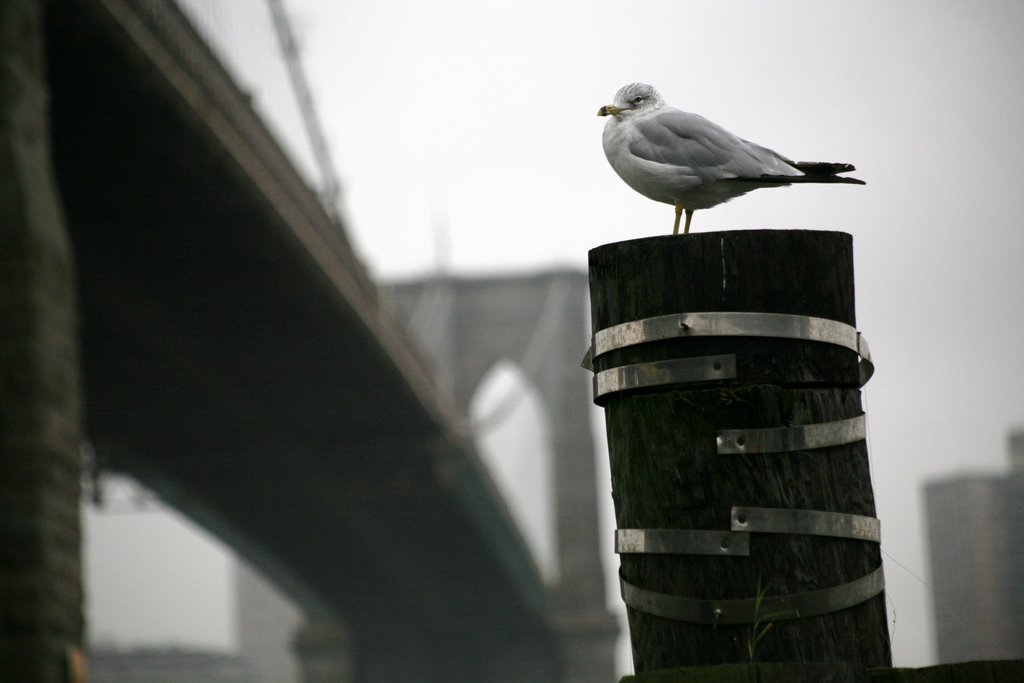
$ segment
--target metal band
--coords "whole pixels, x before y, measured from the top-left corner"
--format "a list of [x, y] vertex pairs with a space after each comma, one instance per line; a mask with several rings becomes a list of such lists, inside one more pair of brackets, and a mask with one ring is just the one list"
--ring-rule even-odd
[[633, 389], [665, 385], [733, 379], [737, 376], [735, 355], [717, 355], [642, 363], [623, 366], [599, 372], [594, 376], [594, 389], [595, 399], [607, 394]]
[[762, 598], [759, 605], [756, 598], [723, 600], [709, 600], [684, 597], [649, 591], [630, 584], [620, 577], [620, 587], [623, 600], [627, 606], [652, 615], [684, 622], [715, 625], [748, 624], [758, 621], [775, 621], [816, 616], [839, 611], [860, 604], [884, 591], [884, 574], [881, 566], [869, 574], [853, 581], [830, 588], [784, 596], [771, 596]]
[[863, 440], [865, 436], [865, 418], [863, 414], [852, 418], [830, 422], [779, 428], [722, 430], [717, 433], [717, 454], [743, 454], [789, 452], [836, 446]]
[[787, 314], [740, 312], [701, 312], [664, 315], [623, 323], [598, 331], [594, 336], [594, 357], [619, 348], [671, 338], [705, 336], [749, 336], [783, 338], [816, 341], [842, 346], [863, 355], [868, 347], [860, 345], [860, 334], [854, 327], [831, 319]]
[[749, 534], [741, 531], [670, 529], [617, 529], [615, 533], [615, 552], [621, 554], [667, 554], [729, 556], [749, 556]]
[[746, 507], [737, 506], [731, 509], [731, 529], [735, 531], [757, 533], [778, 533], [823, 536], [854, 539], [880, 543], [880, 522], [877, 518], [859, 515], [811, 510]]
[[613, 350], [648, 342], [674, 338], [705, 336], [754, 336], [815, 341], [841, 346], [857, 353], [861, 357], [860, 378], [862, 386], [872, 376], [874, 368], [867, 342], [854, 327], [834, 320], [809, 316], [769, 313], [735, 312], [701, 312], [672, 314], [623, 323], [595, 332], [592, 350], [584, 360], [584, 367], [588, 366], [593, 358]]
[[875, 369], [874, 364], [871, 358], [869, 346], [865, 338], [858, 332], [858, 353], [860, 357], [859, 366], [859, 380], [862, 387], [868, 382], [873, 375]]

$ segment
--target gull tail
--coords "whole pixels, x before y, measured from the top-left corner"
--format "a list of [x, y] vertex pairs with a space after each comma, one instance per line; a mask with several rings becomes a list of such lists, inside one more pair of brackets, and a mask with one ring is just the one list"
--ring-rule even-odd
[[838, 174], [849, 172], [857, 170], [854, 165], [845, 163], [823, 162], [809, 162], [802, 161], [791, 164], [797, 169], [804, 172], [805, 176], [800, 180], [794, 182], [814, 182], [837, 183], [866, 184], [863, 180], [849, 177], [839, 177]]
[[839, 174], [857, 170], [854, 165], [848, 163], [792, 161], [785, 161], [797, 170], [802, 171], [805, 175], [777, 175], [767, 174], [756, 177], [730, 179], [730, 180], [773, 184], [814, 183], [838, 183], [866, 185], [866, 182], [856, 178], [841, 176]]

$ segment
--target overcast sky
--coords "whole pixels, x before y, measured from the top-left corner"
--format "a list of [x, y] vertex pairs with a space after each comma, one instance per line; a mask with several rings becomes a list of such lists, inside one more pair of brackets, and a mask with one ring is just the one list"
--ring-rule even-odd
[[[1003, 471], [1007, 432], [1024, 421], [1024, 268], [1024, 225], [1018, 204], [1024, 173], [1024, 139], [1019, 122], [1024, 101], [1024, 4], [1011, 0], [960, 2], [954, 0], [713, 2], [411, 2], [292, 0], [288, 4], [341, 181], [353, 242], [373, 274], [380, 278], [408, 277], [443, 269], [458, 273], [518, 272], [560, 266], [586, 267], [587, 251], [600, 244], [670, 232], [673, 210], [638, 195], [619, 180], [603, 158], [599, 109], [625, 82], [644, 81], [655, 85], [668, 102], [796, 159], [853, 162], [868, 186], [812, 186], [760, 191], [694, 216], [693, 229], [801, 228], [849, 231], [855, 239], [858, 325], [870, 343], [878, 370], [865, 393], [875, 490], [888, 564], [886, 574], [896, 664], [914, 667], [932, 662], [931, 601], [921, 502], [922, 482], [962, 471]], [[284, 110], [287, 93], [270, 83], [277, 58], [256, 0], [220, 1], [206, 12], [224, 40], [260, 56], [239, 67], [262, 108]], [[304, 157], [297, 120], [278, 110], [276, 125]]]

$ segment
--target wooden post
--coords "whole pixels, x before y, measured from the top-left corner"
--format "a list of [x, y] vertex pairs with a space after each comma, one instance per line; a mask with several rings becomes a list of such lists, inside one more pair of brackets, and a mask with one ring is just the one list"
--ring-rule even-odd
[[[719, 437], [728, 448], [732, 430], [788, 428], [788, 436], [799, 436], [810, 425], [854, 420], [861, 415], [859, 353], [839, 344], [803, 339], [702, 335], [694, 328], [670, 338], [595, 351], [594, 373], [629, 365], [683, 358], [735, 355], [735, 377], [609, 391], [596, 399], [605, 409], [617, 525], [619, 529], [727, 531], [737, 522], [734, 506], [829, 512], [873, 518], [875, 513], [866, 444], [862, 437], [824, 447], [757, 453], [719, 453]], [[639, 551], [620, 555], [622, 581], [642, 592], [641, 608], [628, 608], [635, 671], [739, 662], [849, 662], [871, 667], [891, 664], [883, 593], [875, 589], [848, 607], [808, 616], [804, 597], [784, 598], [863, 582], [872, 575], [880, 587], [880, 550], [876, 541], [799, 533], [751, 533], [734, 536], [749, 541], [749, 555], [654, 554]], [[592, 320], [594, 333], [625, 323], [674, 314], [745, 312], [821, 318], [855, 327], [852, 240], [847, 233], [751, 230], [649, 238], [600, 246], [589, 253]], [[650, 593], [691, 598], [686, 609], [704, 613], [705, 622], [654, 615], [663, 609], [643, 602]], [[731, 601], [755, 598], [760, 586], [766, 599], [752, 609]], [[645, 383], [663, 371], [643, 365], [637, 375]], [[831, 597], [849, 601], [856, 591], [841, 589]], [[745, 432], [746, 446], [755, 451], [756, 432]], [[729, 619], [746, 610], [751, 619]]]

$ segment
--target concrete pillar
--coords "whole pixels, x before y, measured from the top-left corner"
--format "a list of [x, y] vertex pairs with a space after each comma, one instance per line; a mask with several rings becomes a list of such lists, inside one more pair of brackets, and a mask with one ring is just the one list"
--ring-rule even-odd
[[75, 286], [73, 257], [50, 167], [43, 36], [43, 2], [39, 0], [5, 0], [0, 3], [0, 449], [0, 681], [51, 682], [77, 679], [74, 671], [80, 659], [83, 630], [80, 554], [79, 495], [80, 398]]

